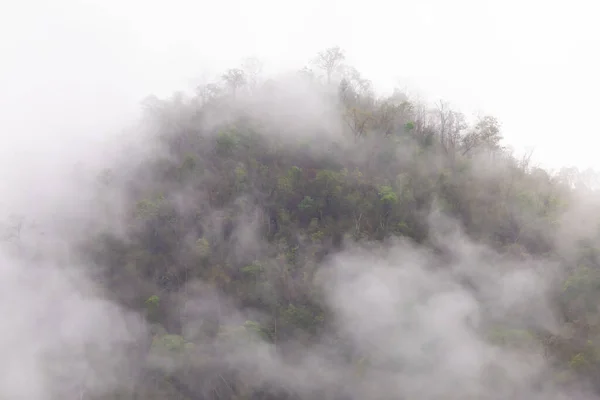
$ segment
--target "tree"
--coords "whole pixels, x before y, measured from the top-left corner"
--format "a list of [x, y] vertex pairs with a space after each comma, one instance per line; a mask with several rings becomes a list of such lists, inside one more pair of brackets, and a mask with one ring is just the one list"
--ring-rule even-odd
[[440, 100], [436, 107], [436, 112], [438, 119], [438, 129], [440, 138], [440, 142], [442, 147], [446, 153], [454, 153], [455, 150], [458, 144], [462, 133], [467, 127], [465, 116], [461, 113], [452, 110], [448, 103]]
[[480, 118], [476, 124], [462, 139], [463, 154], [467, 154], [476, 147], [483, 148], [494, 151], [500, 149], [499, 143], [502, 139], [500, 131], [500, 125], [496, 118], [491, 116], [485, 116]]
[[477, 132], [481, 141], [488, 147], [492, 149], [496, 149], [499, 148], [499, 144], [502, 139], [500, 132], [501, 125], [496, 118], [491, 116], [485, 116], [479, 119], [475, 126], [475, 129]]
[[[538, 356], [537, 347], [576, 377], [596, 378], [600, 359], [600, 313], [598, 307], [600, 252], [596, 205], [591, 205], [577, 216], [565, 212], [565, 206], [576, 199], [574, 187], [589, 188], [599, 183], [592, 171], [565, 170], [554, 178], [524, 162], [500, 146], [500, 122], [488, 115], [470, 124], [444, 101], [431, 105], [398, 92], [388, 97], [376, 95], [370, 82], [353, 67], [344, 67], [337, 98], [330, 93], [320, 98], [333, 113], [326, 118], [347, 124], [351, 129], [329, 135], [327, 124], [300, 123], [299, 137], [283, 137], [291, 118], [282, 123], [244, 110], [242, 117], [227, 104], [226, 89], [235, 95], [243, 85], [255, 86], [258, 70], [254, 61], [223, 73], [222, 82], [200, 87], [195, 101], [174, 97], [147, 104], [170, 123], [152, 125], [162, 139], [153, 153], [129, 168], [112, 167], [111, 184], [96, 186], [113, 198], [119, 182], [126, 183], [118, 213], [120, 232], [110, 226], [104, 231], [91, 230], [75, 259], [99, 268], [98, 281], [106, 274], [108, 296], [144, 317], [151, 328], [148, 340], [151, 353], [164, 362], [144, 364], [148, 350], [141, 351], [139, 376], [134, 393], [93, 398], [157, 398], [287, 400], [350, 397], [340, 395], [339, 382], [349, 391], [372, 399], [370, 376], [395, 376], [403, 371], [398, 358], [386, 360], [383, 353], [369, 354], [372, 344], [362, 340], [396, 332], [395, 321], [374, 321], [369, 313], [362, 326], [350, 325], [350, 337], [338, 318], [341, 306], [357, 315], [374, 310], [359, 290], [351, 290], [349, 299], [332, 304], [325, 299], [337, 280], [328, 279], [338, 252], [364, 245], [369, 248], [367, 258], [343, 264], [344, 272], [358, 265], [357, 274], [374, 270], [369, 264], [393, 258], [395, 272], [423, 260], [423, 284], [437, 293], [435, 279], [454, 279], [454, 259], [468, 253], [469, 265], [456, 283], [475, 296], [507, 292], [492, 279], [469, 279], [470, 270], [496, 277], [517, 268], [524, 273], [548, 259], [565, 264], [564, 277], [552, 269], [549, 295], [564, 324], [550, 337], [529, 330], [533, 318], [513, 318], [502, 313], [481, 313], [476, 344], [483, 345], [489, 333], [495, 350]], [[309, 394], [304, 383], [295, 380], [295, 350], [334, 370], [343, 372], [342, 379], [314, 380]], [[456, 254], [433, 235], [434, 231], [454, 232], [454, 225], [430, 218], [433, 204], [458, 221], [463, 231]], [[396, 292], [428, 312], [436, 312], [422, 287], [407, 273], [401, 281], [416, 288]], [[339, 47], [320, 52], [318, 59], [329, 84], [345, 60]], [[431, 328], [424, 352], [444, 350], [446, 332]], [[555, 244], [557, 227], [575, 232], [566, 255]], [[286, 101], [278, 92], [286, 87], [273, 80], [255, 90]], [[504, 165], [488, 173], [497, 164], [471, 154], [488, 150], [498, 155]], [[363, 364], [365, 382], [344, 379], [358, 361]], [[411, 244], [397, 257], [386, 252], [397, 238]], [[428, 362], [431, 357], [411, 352], [409, 360]], [[280, 104], [294, 117], [298, 103]], [[410, 310], [399, 310], [408, 326], [413, 321]], [[482, 296], [485, 305], [493, 309], [496, 296]], [[393, 396], [410, 398], [398, 385]], [[357, 329], [369, 329], [375, 335], [355, 335]], [[429, 369], [410, 369], [426, 379]], [[397, 302], [389, 305], [389, 315], [397, 315]], [[284, 372], [271, 374], [284, 358]], [[523, 313], [528, 307], [511, 307], [510, 313]], [[104, 217], [104, 207], [93, 207], [93, 213]], [[322, 95], [316, 79], [309, 85]], [[395, 298], [392, 290], [377, 299]], [[459, 388], [451, 397], [465, 398]], [[580, 233], [584, 221], [591, 233]], [[17, 219], [14, 233], [18, 235], [21, 225]], [[462, 323], [452, 318], [442, 323]], [[403, 355], [401, 345], [394, 357]], [[345, 292], [338, 285], [336, 295]], [[285, 385], [278, 379], [285, 373]]]
[[327, 79], [327, 83], [330, 84], [333, 73], [340, 68], [342, 64], [345, 59], [345, 55], [338, 45], [334, 47], [331, 47], [319, 53], [314, 61], [315, 65], [322, 69], [326, 72]]
[[245, 72], [241, 69], [233, 68], [235, 69], [229, 69], [226, 73], [222, 75], [222, 79], [224, 80], [229, 87], [234, 98], [235, 98], [238, 89], [245, 84], [246, 84], [247, 80]]
[[197, 95], [200, 100], [200, 105], [205, 105], [212, 100], [218, 97], [222, 94], [223, 88], [218, 85], [213, 83], [203, 85], [199, 86], [196, 90]]
[[263, 64], [258, 58], [254, 57], [249, 57], [244, 60], [242, 67], [247, 77], [247, 82], [249, 86], [250, 90], [255, 90], [258, 83], [259, 77], [263, 69]]

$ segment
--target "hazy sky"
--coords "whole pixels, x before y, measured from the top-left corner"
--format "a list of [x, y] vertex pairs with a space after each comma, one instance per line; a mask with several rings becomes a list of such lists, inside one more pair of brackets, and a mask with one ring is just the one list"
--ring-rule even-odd
[[178, 89], [188, 89], [202, 78], [214, 76], [223, 68], [236, 66], [243, 56], [255, 55], [264, 60], [268, 70], [303, 66], [317, 51], [335, 44], [346, 50], [349, 60], [382, 90], [397, 86], [420, 89], [431, 101], [441, 96], [468, 112], [480, 110], [494, 114], [503, 122], [508, 143], [518, 148], [535, 147], [534, 158], [550, 166], [569, 164], [600, 167], [600, 158], [596, 161], [596, 137], [600, 135], [597, 118], [600, 101], [600, 4], [595, 0], [546, 1], [530, 0], [420, 0], [416, 1], [254, 0], [195, 1], [191, 0], [6, 0], [0, 7], [0, 157], [19, 157], [63, 151], [77, 140], [97, 139], [121, 124], [124, 118], [136, 111], [140, 99], [151, 93], [163, 95]]

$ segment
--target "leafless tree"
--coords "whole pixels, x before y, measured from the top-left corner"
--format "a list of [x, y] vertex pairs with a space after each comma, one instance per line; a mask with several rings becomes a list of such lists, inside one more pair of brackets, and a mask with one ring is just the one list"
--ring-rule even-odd
[[264, 64], [256, 57], [248, 57], [243, 61], [242, 66], [244, 72], [245, 72], [250, 90], [254, 90], [258, 83], [259, 77], [262, 72]]
[[322, 69], [326, 72], [327, 78], [327, 83], [330, 84], [332, 75], [342, 64], [345, 59], [345, 55], [338, 45], [327, 49], [319, 53], [314, 61], [315, 65]]

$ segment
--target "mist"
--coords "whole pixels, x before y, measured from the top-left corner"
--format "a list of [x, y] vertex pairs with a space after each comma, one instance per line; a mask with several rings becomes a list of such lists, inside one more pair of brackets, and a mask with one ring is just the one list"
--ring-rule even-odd
[[[303, 41], [293, 35], [296, 51], [271, 51], [218, 24], [226, 10], [197, 14], [177, 3], [170, 8], [144, 4], [152, 18], [127, 19], [139, 12], [134, 2], [121, 6], [68, 1], [61, 13], [40, 2], [27, 9], [14, 5], [0, 19], [8, 59], [0, 67], [0, 179], [2, 235], [0, 246], [0, 302], [4, 325], [0, 337], [0, 396], [17, 399], [349, 399], [543, 399], [600, 398], [596, 377], [599, 370], [600, 320], [598, 307], [598, 199], [593, 174], [547, 170], [507, 149], [519, 119], [480, 92], [468, 94], [449, 88], [445, 80], [465, 83], [463, 72], [417, 77], [420, 65], [406, 59], [401, 87], [425, 82], [425, 100], [392, 85], [396, 75], [373, 66], [382, 58], [364, 51], [373, 45], [362, 38], [326, 71], [323, 55], [331, 42], [343, 42], [321, 30]], [[287, 22], [295, 29], [293, 13], [281, 10], [274, 24], [283, 31]], [[487, 108], [509, 118], [510, 123], [470, 112]], [[274, 36], [273, 50], [289, 44], [275, 32], [262, 34], [263, 43]], [[417, 5], [406, 5], [426, 27], [433, 23]], [[538, 111], [529, 117], [547, 134], [549, 124]], [[192, 27], [199, 19], [209, 26], [197, 42]], [[240, 12], [229, 15], [242, 33], [248, 31]], [[328, 19], [325, 11], [318, 14], [319, 26], [342, 24]], [[244, 57], [266, 54], [264, 64], [249, 64]], [[317, 6], [310, 3], [298, 14], [310, 17]], [[416, 52], [420, 43], [412, 43], [404, 53]], [[167, 35], [161, 24], [179, 28]]]

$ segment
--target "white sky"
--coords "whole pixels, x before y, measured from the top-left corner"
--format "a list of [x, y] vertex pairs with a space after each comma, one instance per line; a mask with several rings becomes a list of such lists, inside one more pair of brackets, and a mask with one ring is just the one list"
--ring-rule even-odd
[[337, 44], [347, 51], [348, 60], [383, 90], [396, 85], [417, 88], [432, 100], [442, 96], [467, 112], [481, 110], [494, 114], [503, 122], [506, 141], [519, 149], [535, 147], [534, 159], [551, 167], [570, 164], [600, 168], [600, 158], [595, 157], [600, 129], [597, 122], [600, 105], [600, 3], [594, 0], [546, 1], [530, 0], [423, 0], [405, 1], [375, 0], [365, 1], [305, 0], [296, 2], [281, 0], [221, 0], [211, 1], [175, 0], [4, 0], [0, 6], [0, 156], [16, 159], [26, 154], [38, 156], [60, 150], [82, 138], [111, 130], [138, 107], [139, 100], [151, 93], [164, 95], [178, 89], [189, 89], [208, 69], [212, 75], [224, 68], [236, 66], [244, 56], [255, 55], [264, 60], [268, 69], [301, 67], [321, 49]]

